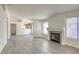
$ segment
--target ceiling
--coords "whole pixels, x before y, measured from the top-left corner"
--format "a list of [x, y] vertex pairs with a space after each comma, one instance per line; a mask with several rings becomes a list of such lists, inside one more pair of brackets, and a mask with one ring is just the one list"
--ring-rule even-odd
[[8, 5], [8, 9], [11, 16], [16, 17], [22, 18], [25, 19], [38, 20], [44, 20], [57, 13], [65, 12], [70, 11], [76, 9], [78, 9], [79, 7], [79, 5], [77, 4], [75, 4], [71, 5], [73, 4], [68, 5], [67, 3], [67, 5], [63, 4], [65, 5], [61, 4], [35, 4], [37, 5], [33, 4], [15, 4], [13, 5]]

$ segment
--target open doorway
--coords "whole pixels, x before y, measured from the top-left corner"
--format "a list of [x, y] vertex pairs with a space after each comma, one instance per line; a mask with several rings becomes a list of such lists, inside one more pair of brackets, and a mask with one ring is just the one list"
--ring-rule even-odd
[[11, 24], [11, 35], [16, 35], [16, 24]]

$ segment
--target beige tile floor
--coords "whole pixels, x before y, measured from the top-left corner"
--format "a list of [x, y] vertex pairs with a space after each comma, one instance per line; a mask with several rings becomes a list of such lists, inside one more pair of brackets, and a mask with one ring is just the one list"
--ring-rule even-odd
[[2, 54], [78, 54], [79, 53], [79, 49], [68, 46], [64, 46], [58, 43], [51, 41], [45, 40], [47, 39], [37, 38], [33, 38], [32, 36], [28, 35], [24, 36], [13, 36], [9, 39], [7, 44], [2, 51]]

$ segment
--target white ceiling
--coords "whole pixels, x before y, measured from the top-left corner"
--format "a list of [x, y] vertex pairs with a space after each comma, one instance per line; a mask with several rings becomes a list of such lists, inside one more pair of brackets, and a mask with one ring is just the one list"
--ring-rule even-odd
[[36, 5], [32, 4], [34, 5], [30, 4], [21, 4], [17, 5], [19, 4], [16, 4], [12, 5], [8, 5], [8, 8], [11, 16], [16, 17], [30, 19], [41, 20], [46, 19], [52, 15], [54, 15], [54, 14], [68, 11], [73, 10], [79, 8], [79, 5], [76, 4], [72, 5], [65, 5], [59, 4], [61, 5], [57, 4], [46, 4], [48, 5], [44, 4], [38, 4]]

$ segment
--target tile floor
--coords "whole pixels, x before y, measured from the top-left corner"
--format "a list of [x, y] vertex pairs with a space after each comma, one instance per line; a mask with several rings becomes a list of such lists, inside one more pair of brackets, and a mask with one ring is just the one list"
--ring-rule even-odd
[[9, 39], [7, 44], [2, 51], [2, 54], [78, 54], [79, 53], [79, 49], [68, 46], [64, 46], [58, 43], [44, 39], [40, 38], [33, 38], [32, 36], [28, 35], [24, 36], [13, 36]]

